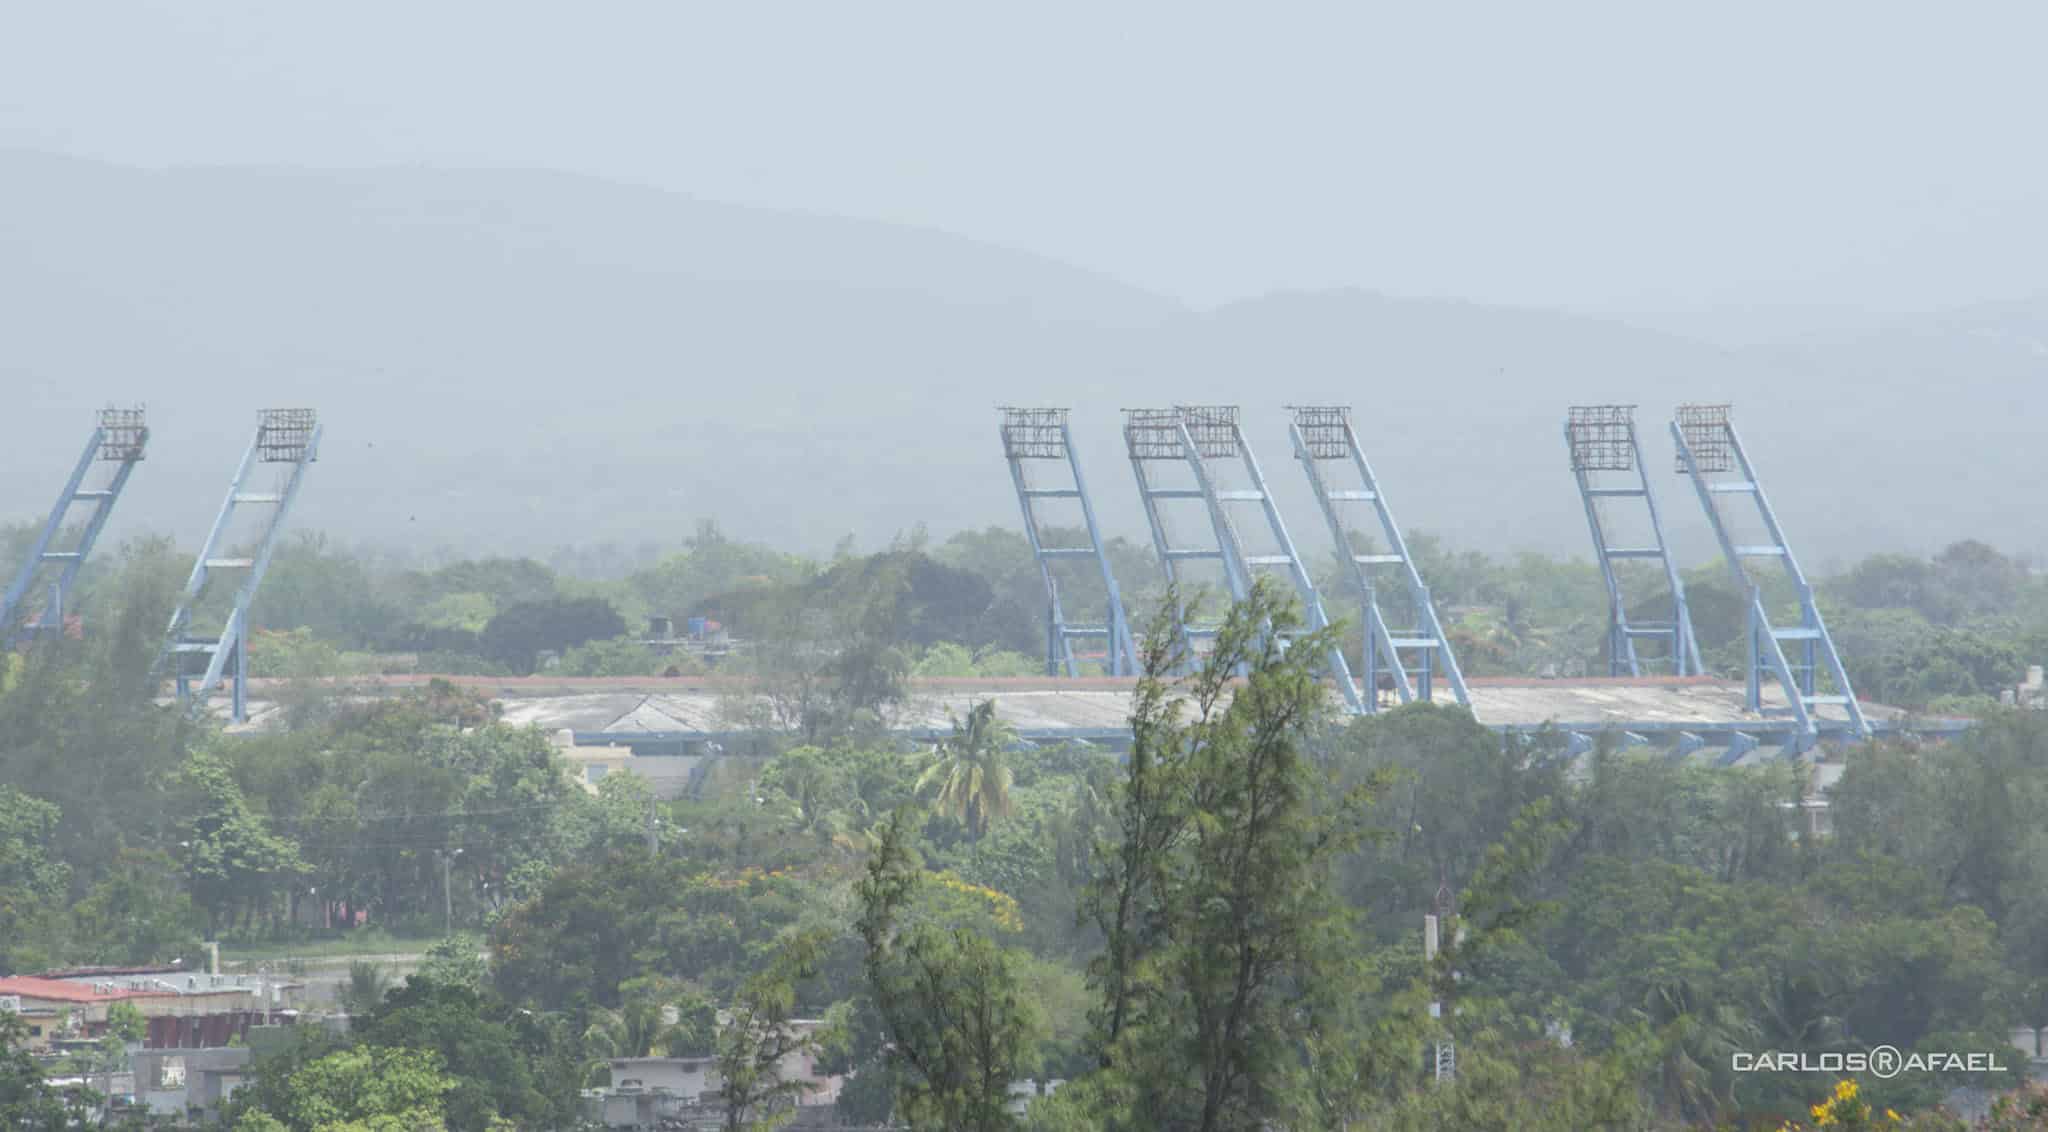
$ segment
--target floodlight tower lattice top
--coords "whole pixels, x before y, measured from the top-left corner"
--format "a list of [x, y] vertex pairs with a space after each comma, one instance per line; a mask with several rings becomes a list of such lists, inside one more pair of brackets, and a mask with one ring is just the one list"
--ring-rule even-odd
[[1068, 456], [1067, 433], [1069, 410], [1065, 408], [1031, 408], [1004, 406], [999, 409], [1003, 416], [1001, 430], [1006, 456], [1011, 459], [1064, 459]]
[[1287, 406], [1302, 437], [1303, 447], [1310, 457], [1320, 460], [1344, 459], [1350, 451], [1346, 433], [1350, 426], [1350, 406]]
[[1178, 406], [1177, 410], [1198, 454], [1204, 458], [1229, 458], [1239, 456], [1242, 448], [1238, 406]]
[[1133, 460], [1184, 460], [1186, 454], [1181, 438], [1182, 411], [1176, 408], [1140, 408], [1123, 410], [1125, 417], [1124, 433], [1129, 457]]
[[258, 462], [273, 463], [298, 463], [307, 458], [318, 425], [316, 410], [273, 408], [260, 411], [257, 447]]
[[111, 462], [131, 462], [144, 459], [149, 434], [145, 407], [121, 408], [110, 406], [99, 411], [99, 460]]
[[1567, 434], [1573, 470], [1582, 472], [1633, 471], [1636, 467], [1636, 445], [1633, 432], [1633, 413], [1636, 405], [1603, 405], [1573, 406], [1568, 409]]
[[[1731, 408], [1729, 404], [1694, 404], [1679, 405], [1675, 413], [1675, 423], [1693, 459], [1693, 465], [1700, 474], [1717, 474], [1734, 470], [1734, 456], [1730, 437]], [[1681, 455], [1674, 461], [1677, 474], [1689, 475], [1691, 470]]]

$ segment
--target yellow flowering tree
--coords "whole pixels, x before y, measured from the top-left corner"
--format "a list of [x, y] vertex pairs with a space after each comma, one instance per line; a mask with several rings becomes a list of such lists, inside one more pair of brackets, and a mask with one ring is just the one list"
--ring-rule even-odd
[[[1902, 1127], [1904, 1122], [1900, 1114], [1888, 1108], [1879, 1114], [1861, 1095], [1858, 1084], [1852, 1079], [1843, 1079], [1836, 1084], [1830, 1095], [1810, 1108], [1811, 1128], [1847, 1132], [1888, 1127]], [[1806, 1126], [1787, 1123], [1783, 1126], [1783, 1132], [1789, 1132]]]

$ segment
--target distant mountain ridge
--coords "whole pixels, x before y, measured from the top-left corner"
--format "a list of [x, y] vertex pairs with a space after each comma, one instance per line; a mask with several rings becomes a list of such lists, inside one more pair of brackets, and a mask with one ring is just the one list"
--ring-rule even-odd
[[[349, 538], [463, 552], [542, 552], [568, 543], [678, 541], [705, 517], [738, 536], [819, 552], [848, 532], [871, 546], [922, 521], [934, 532], [1018, 522], [992, 413], [998, 403], [1070, 404], [1094, 491], [1113, 529], [1141, 534], [1116, 409], [1179, 402], [1237, 402], [1298, 541], [1315, 547], [1319, 523], [1286, 449], [1282, 403], [1349, 402], [1403, 522], [1476, 548], [1581, 553], [1586, 538], [1557, 427], [1568, 403], [1636, 401], [1654, 461], [1669, 461], [1660, 421], [1678, 400], [1729, 400], [1808, 566], [1879, 549], [1927, 550], [1969, 535], [2021, 552], [2048, 553], [2048, 535], [2031, 516], [2048, 374], [2048, 305], [2023, 303], [1889, 324], [1881, 331], [1736, 350], [1590, 316], [1343, 291], [1279, 293], [1206, 311], [1049, 259], [926, 230], [726, 205], [564, 174], [460, 171], [138, 170], [42, 155], [0, 152], [0, 385], [12, 429], [0, 518], [41, 514], [101, 403], [148, 400], [157, 439], [112, 532], [152, 529], [197, 541], [261, 405], [318, 405], [330, 435], [296, 521]], [[1711, 557], [1695, 502], [1669, 477], [1659, 482], [1687, 559]]]

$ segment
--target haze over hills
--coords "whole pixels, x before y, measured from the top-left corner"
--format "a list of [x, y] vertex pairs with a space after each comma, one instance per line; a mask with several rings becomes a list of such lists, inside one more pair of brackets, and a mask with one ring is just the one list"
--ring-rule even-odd
[[1635, 401], [1687, 559], [1711, 556], [1692, 501], [1670, 475], [1661, 422], [1679, 400], [1730, 400], [1791, 535], [1812, 567], [1881, 549], [1927, 550], [1972, 535], [2021, 553], [2048, 553], [2032, 470], [2048, 421], [2048, 302], [2016, 303], [1892, 319], [1875, 327], [1736, 349], [1592, 316], [1350, 292], [1281, 293], [1205, 311], [1045, 258], [922, 229], [729, 205], [561, 174], [507, 171], [202, 169], [153, 172], [27, 153], [0, 154], [0, 376], [11, 430], [0, 517], [25, 519], [46, 509], [99, 404], [147, 400], [156, 439], [111, 532], [168, 531], [189, 544], [203, 532], [260, 406], [304, 403], [321, 408], [328, 438], [294, 525], [423, 552], [545, 551], [571, 542], [673, 542], [708, 517], [734, 535], [820, 552], [849, 532], [870, 546], [923, 521], [934, 533], [1017, 521], [991, 411], [997, 403], [1071, 404], [1094, 489], [1114, 530], [1140, 533], [1116, 409], [1179, 402], [1242, 403], [1268, 479], [1282, 492], [1300, 543], [1319, 533], [1287, 448], [1282, 403], [1350, 402], [1403, 522], [1473, 548], [1581, 554], [1586, 536], [1557, 430], [1568, 403]]

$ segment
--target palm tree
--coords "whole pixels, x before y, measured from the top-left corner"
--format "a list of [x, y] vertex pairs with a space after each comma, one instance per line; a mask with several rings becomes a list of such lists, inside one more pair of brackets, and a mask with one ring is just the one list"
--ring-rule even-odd
[[366, 1015], [378, 1009], [392, 985], [387, 971], [377, 963], [366, 960], [351, 961], [347, 985], [339, 989], [338, 997], [344, 1010], [350, 1015]]
[[610, 1059], [650, 1057], [659, 1049], [671, 1056], [701, 1056], [710, 1049], [711, 1032], [708, 1026], [710, 1002], [694, 988], [656, 974], [628, 980], [620, 986], [621, 1005], [615, 1009], [600, 1009], [594, 1013], [584, 1035], [585, 1052], [591, 1057], [587, 1069], [588, 1079], [602, 1082]]
[[1009, 816], [1012, 811], [1011, 787], [1014, 775], [1004, 763], [1004, 751], [1014, 738], [1014, 731], [996, 717], [993, 699], [974, 704], [965, 720], [954, 717], [953, 732], [916, 785], [919, 795], [936, 786], [935, 800], [940, 810], [964, 822], [972, 839], [978, 841], [995, 818]]

